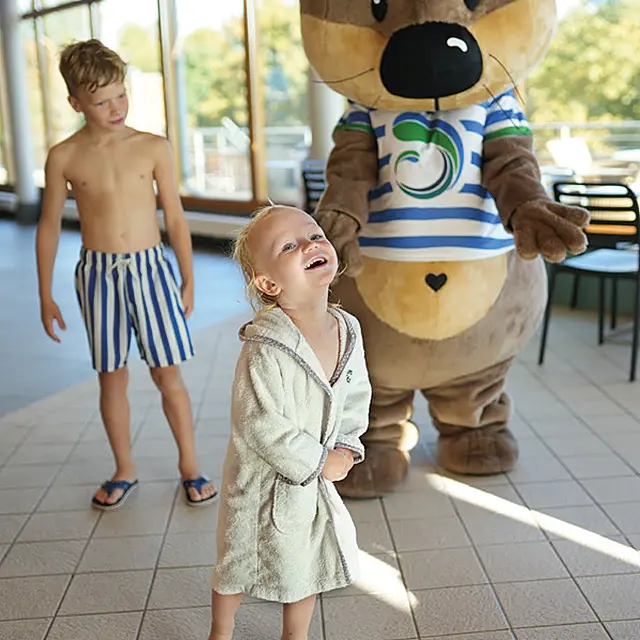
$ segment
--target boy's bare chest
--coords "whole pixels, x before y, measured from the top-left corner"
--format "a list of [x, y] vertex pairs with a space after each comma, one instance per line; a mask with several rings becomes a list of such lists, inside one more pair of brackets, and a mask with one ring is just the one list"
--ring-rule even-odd
[[148, 188], [153, 179], [153, 162], [149, 157], [136, 150], [125, 148], [90, 150], [77, 152], [68, 170], [68, 177], [74, 190], [92, 193], [100, 193], [119, 189], [129, 189], [137, 187]]

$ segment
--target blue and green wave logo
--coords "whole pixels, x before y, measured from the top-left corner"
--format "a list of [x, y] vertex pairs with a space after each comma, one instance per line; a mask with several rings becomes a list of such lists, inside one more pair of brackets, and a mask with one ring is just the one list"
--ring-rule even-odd
[[419, 163], [421, 155], [417, 150], [408, 150], [399, 154], [394, 165], [394, 171], [397, 185], [406, 194], [417, 199], [425, 200], [434, 198], [451, 188], [457, 181], [461, 173], [464, 150], [461, 138], [457, 131], [448, 123], [438, 119], [428, 120], [423, 114], [410, 112], [399, 115], [393, 123], [393, 134], [396, 139], [403, 142], [421, 143], [434, 146], [442, 159], [442, 170], [436, 178], [425, 185], [410, 184], [400, 179], [399, 174], [400, 168], [406, 163]]

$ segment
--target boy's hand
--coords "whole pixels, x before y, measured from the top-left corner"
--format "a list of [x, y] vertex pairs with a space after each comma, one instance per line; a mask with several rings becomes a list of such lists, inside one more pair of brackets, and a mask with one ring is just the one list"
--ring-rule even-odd
[[322, 476], [326, 479], [332, 482], [336, 482], [345, 478], [353, 465], [353, 456], [350, 451], [343, 449], [338, 449], [334, 450], [329, 450], [322, 472]]
[[54, 330], [54, 320], [56, 321], [61, 330], [66, 330], [66, 325], [64, 321], [60, 310], [57, 304], [52, 300], [41, 302], [41, 320], [45, 331], [48, 336], [57, 343], [61, 343], [60, 339]]
[[185, 283], [183, 282], [181, 286], [181, 294], [185, 315], [188, 320], [193, 310], [194, 306], [194, 287], [192, 283]]

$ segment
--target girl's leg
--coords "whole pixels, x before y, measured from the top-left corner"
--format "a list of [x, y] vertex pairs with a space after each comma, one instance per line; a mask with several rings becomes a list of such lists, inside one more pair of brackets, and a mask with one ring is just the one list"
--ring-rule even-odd
[[222, 595], [213, 590], [212, 593], [212, 620], [210, 636], [208, 640], [231, 640], [233, 635], [235, 617], [237, 609], [241, 602], [243, 594]]
[[314, 595], [297, 602], [283, 605], [283, 625], [282, 640], [308, 640], [308, 633], [315, 606], [316, 596]]

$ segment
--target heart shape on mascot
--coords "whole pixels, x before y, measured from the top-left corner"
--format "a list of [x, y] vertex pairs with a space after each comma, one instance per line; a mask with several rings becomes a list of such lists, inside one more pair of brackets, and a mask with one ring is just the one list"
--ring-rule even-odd
[[415, 391], [425, 394], [437, 433], [439, 465], [458, 474], [497, 474], [515, 467], [519, 448], [508, 426], [513, 408], [504, 383], [512, 361], [537, 329], [547, 299], [546, 275], [542, 258], [556, 262], [586, 249], [587, 211], [554, 203], [542, 187], [531, 134], [515, 89], [541, 61], [552, 39], [556, 18], [555, 0], [301, 0], [302, 39], [310, 63], [323, 81], [348, 99], [348, 108], [334, 131], [334, 146], [326, 166], [326, 189], [315, 214], [347, 269], [333, 289], [333, 297], [361, 321], [373, 395], [368, 430], [363, 439], [367, 457], [337, 487], [344, 497], [371, 498], [390, 492], [405, 479], [419, 430], [411, 421]]

